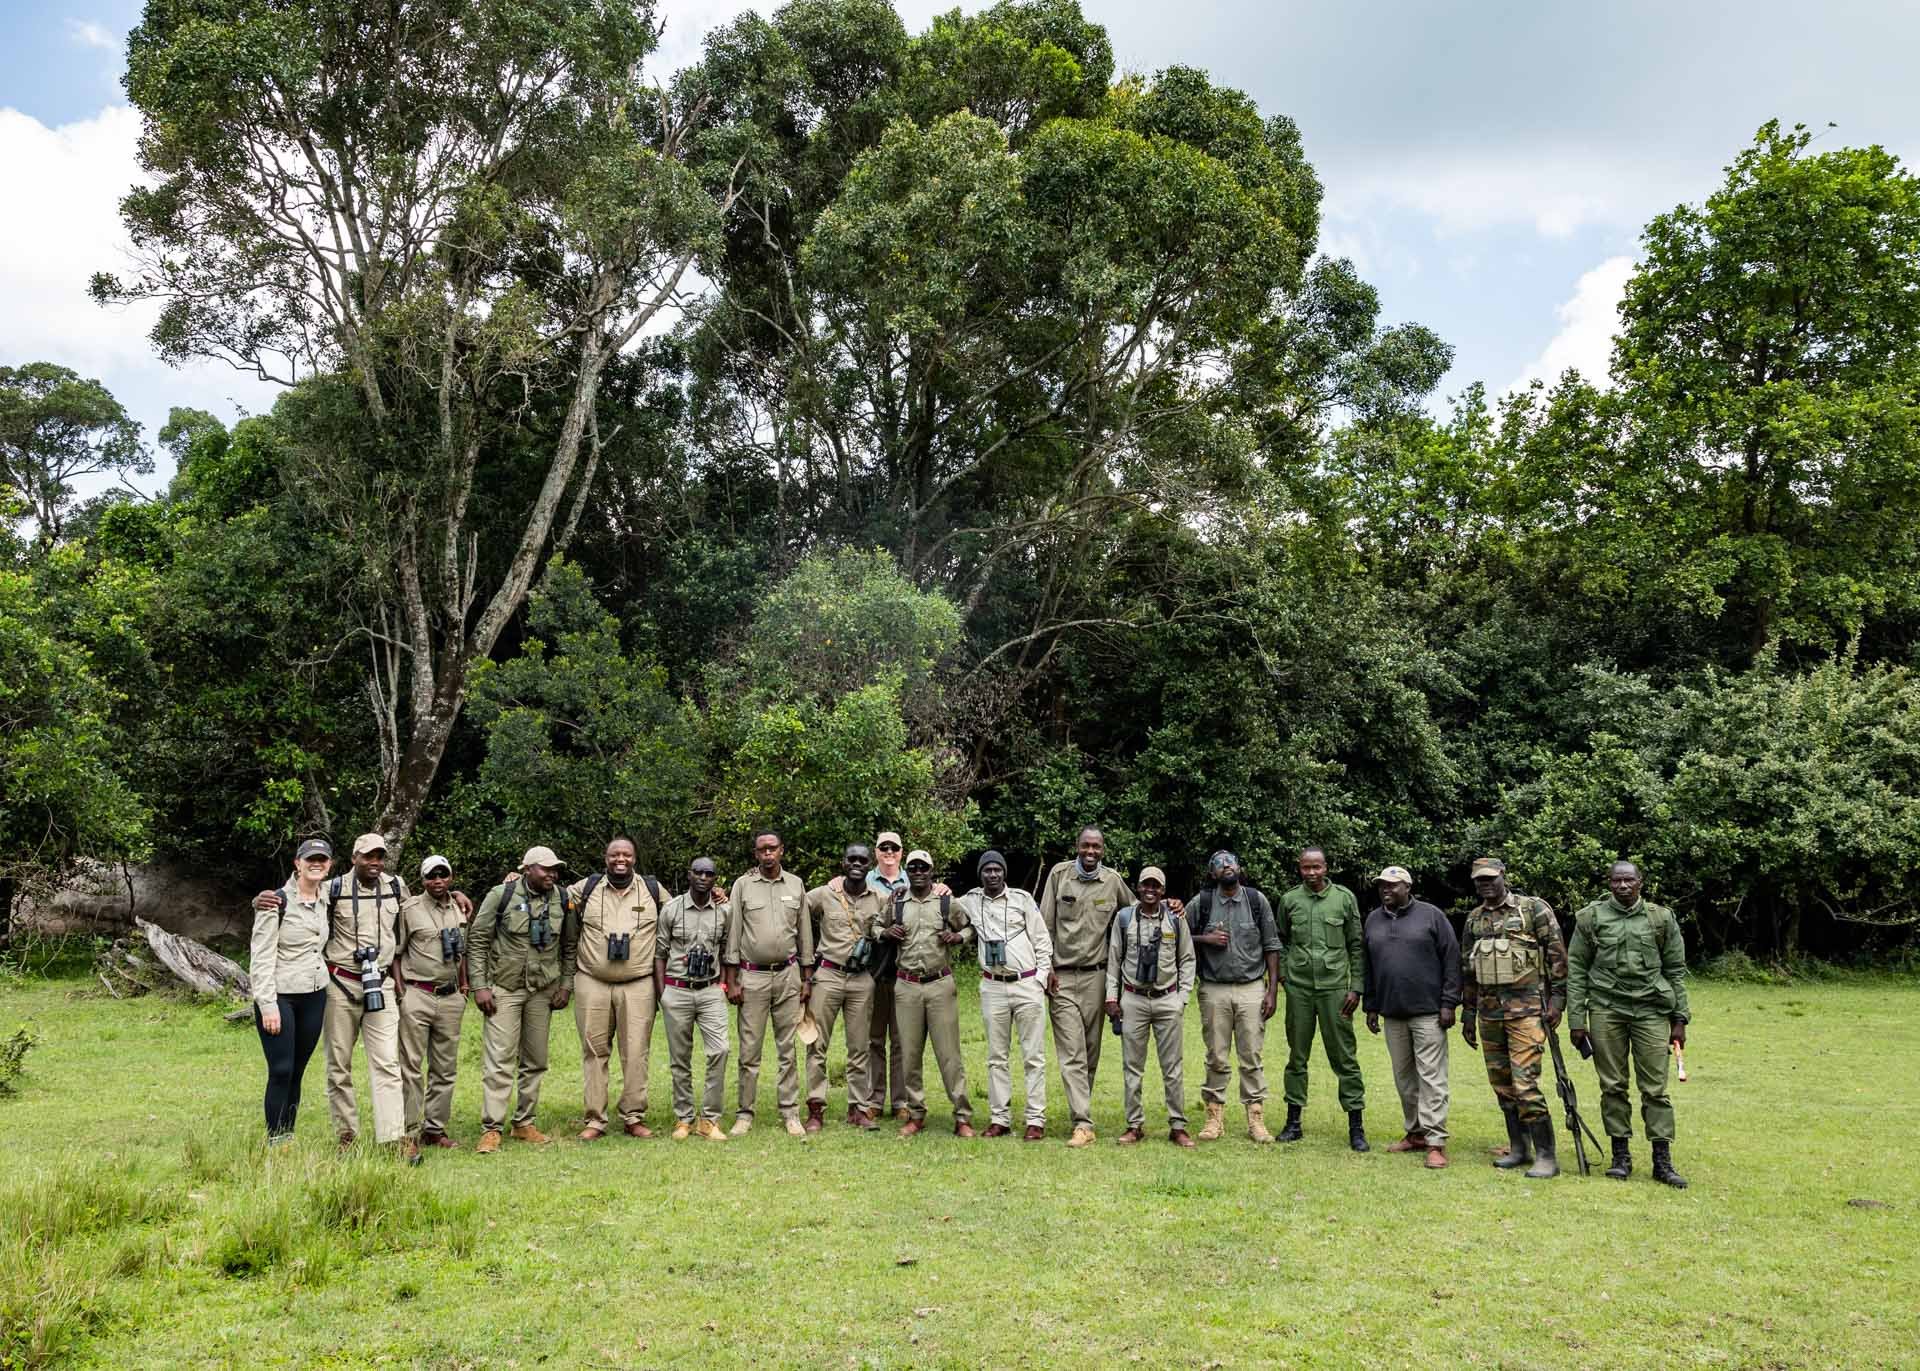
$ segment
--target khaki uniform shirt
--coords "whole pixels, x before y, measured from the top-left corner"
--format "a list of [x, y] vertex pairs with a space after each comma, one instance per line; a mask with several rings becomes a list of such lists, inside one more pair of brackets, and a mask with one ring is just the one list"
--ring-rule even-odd
[[442, 956], [441, 929], [464, 928], [464, 920], [459, 908], [451, 899], [437, 900], [424, 892], [410, 898], [401, 905], [400, 919], [401, 971], [406, 979], [441, 986], [458, 985], [458, 961], [448, 962]]
[[832, 961], [839, 967], [846, 967], [860, 938], [874, 938], [890, 902], [864, 884], [856, 893], [838, 893], [826, 884], [807, 892], [805, 903], [807, 921], [813, 925], [813, 941], [816, 958]]
[[[469, 931], [469, 978], [473, 990], [497, 988], [508, 991], [536, 991], [560, 984], [571, 989], [575, 975], [579, 936], [579, 915], [566, 912], [567, 900], [558, 882], [542, 895], [531, 891], [523, 879], [491, 889], [477, 911]], [[545, 948], [534, 948], [530, 934], [534, 916], [544, 911], [551, 932]]]
[[897, 904], [889, 899], [882, 925], [893, 922], [896, 910], [907, 935], [898, 945], [898, 970], [923, 978], [937, 977], [951, 969], [950, 946], [939, 941], [937, 936], [942, 929], [955, 932], [968, 931], [970, 926], [966, 905], [959, 897], [948, 897], [948, 910], [944, 921], [941, 915], [941, 896], [930, 891], [925, 897], [915, 897], [910, 890]]
[[[399, 944], [397, 934], [399, 910], [410, 894], [404, 881], [384, 873], [374, 888], [362, 884], [351, 870], [339, 878], [330, 878], [321, 888], [323, 899], [329, 906], [330, 933], [324, 949], [325, 961], [358, 972], [352, 954], [358, 946], [377, 946], [376, 964], [384, 970], [390, 967]], [[334, 897], [337, 879], [339, 895]]]
[[982, 888], [976, 887], [957, 902], [974, 929], [977, 941], [1004, 941], [1005, 961], [998, 972], [1018, 974], [1031, 970], [1043, 981], [1054, 969], [1054, 953], [1050, 932], [1033, 898], [1024, 890], [1009, 886], [997, 897], [988, 897]]
[[721, 967], [729, 961], [727, 935], [729, 907], [714, 901], [703, 907], [695, 903], [690, 892], [670, 898], [660, 916], [657, 930], [656, 955], [665, 962], [666, 974], [682, 980], [690, 979], [686, 956], [690, 948], [704, 944], [714, 955], [714, 978], [719, 976]]
[[779, 968], [796, 956], [803, 967], [811, 967], [814, 955], [810, 920], [802, 916], [807, 891], [800, 877], [787, 870], [770, 882], [756, 868], [739, 878], [729, 890], [729, 916], [726, 945], [730, 964], [748, 963]]
[[1118, 909], [1133, 902], [1133, 892], [1119, 872], [1101, 864], [1090, 878], [1081, 873], [1077, 859], [1057, 863], [1047, 874], [1037, 905], [1052, 942], [1058, 969], [1094, 967], [1104, 969], [1106, 961], [1106, 939], [1111, 922]]
[[[1162, 992], [1177, 988], [1179, 1002], [1184, 1004], [1193, 986], [1196, 973], [1196, 961], [1191, 932], [1185, 919], [1174, 915], [1163, 902], [1156, 914], [1143, 918], [1136, 905], [1123, 933], [1118, 917], [1109, 933], [1106, 969], [1106, 999], [1118, 1001], [1121, 990]], [[1160, 943], [1153, 980], [1145, 983], [1138, 980], [1139, 950], [1143, 939], [1150, 941], [1157, 938]]]
[[290, 882], [280, 890], [284, 903], [281, 910], [255, 910], [249, 970], [254, 1002], [264, 1008], [274, 1008], [280, 995], [312, 992], [323, 988], [328, 976], [321, 951], [330, 931], [324, 907], [326, 884], [312, 901], [298, 898], [296, 883]]
[[[587, 882], [583, 879], [569, 887], [570, 898], [580, 910], [580, 936], [576, 962], [579, 971], [605, 983], [623, 983], [652, 976], [659, 911], [643, 876], [635, 873], [624, 891], [617, 889], [602, 875], [583, 905], [581, 898]], [[631, 934], [627, 959], [614, 962], [607, 957], [607, 933]]]

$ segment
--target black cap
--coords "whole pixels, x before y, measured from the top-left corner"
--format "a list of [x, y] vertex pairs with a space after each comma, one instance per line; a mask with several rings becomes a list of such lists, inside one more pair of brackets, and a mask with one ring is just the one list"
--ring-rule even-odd
[[330, 845], [326, 840], [319, 838], [309, 838], [301, 843], [297, 849], [296, 860], [303, 860], [310, 856], [318, 855], [332, 859], [333, 853]]

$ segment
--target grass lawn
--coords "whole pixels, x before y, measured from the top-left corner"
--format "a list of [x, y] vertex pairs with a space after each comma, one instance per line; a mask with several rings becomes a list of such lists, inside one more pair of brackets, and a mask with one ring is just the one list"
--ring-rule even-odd
[[[571, 1010], [557, 1017], [539, 1125], [567, 1141], [477, 1157], [479, 1015], [469, 1009], [451, 1151], [412, 1171], [376, 1154], [334, 1155], [318, 1053], [308, 1072], [297, 1144], [268, 1157], [259, 1145], [263, 1065], [252, 1029], [226, 1026], [213, 1008], [157, 998], [117, 1003], [83, 980], [0, 981], [0, 1028], [26, 1018], [43, 1037], [15, 1099], [0, 1101], [0, 1366], [302, 1366], [1022, 1365], [1659, 1367], [1910, 1366], [1920, 1362], [1920, 982], [1867, 978], [1786, 988], [1698, 984], [1689, 1083], [1675, 1084], [1685, 1193], [1652, 1184], [1641, 1140], [1631, 1183], [1570, 1175], [1542, 1184], [1490, 1169], [1487, 1148], [1505, 1134], [1477, 1058], [1454, 1038], [1453, 1168], [1438, 1174], [1382, 1149], [1401, 1127], [1383, 1041], [1360, 1032], [1374, 1152], [1350, 1154], [1323, 1061], [1316, 1060], [1304, 1142], [1261, 1149], [1245, 1140], [1237, 1101], [1228, 1138], [1185, 1154], [1165, 1144], [1157, 1068], [1148, 1066], [1149, 1144], [1122, 1150], [1117, 1038], [1107, 1038], [1096, 1098], [1100, 1144], [1072, 1152], [1052, 1061], [1048, 1142], [954, 1140], [943, 1096], [919, 1139], [846, 1129], [837, 1063], [827, 1131], [803, 1144], [778, 1129], [770, 1043], [756, 1131], [729, 1143], [672, 1142], [664, 1034], [654, 1038], [651, 1139], [577, 1144], [581, 1076]], [[984, 1040], [970, 984], [961, 1015], [977, 1124], [984, 1127]], [[1186, 1078], [1196, 1131], [1203, 1052], [1190, 1010]], [[1593, 1072], [1573, 1058], [1583, 1104], [1599, 1132]], [[1267, 1052], [1275, 1099], [1285, 1052], [1276, 1019]]]

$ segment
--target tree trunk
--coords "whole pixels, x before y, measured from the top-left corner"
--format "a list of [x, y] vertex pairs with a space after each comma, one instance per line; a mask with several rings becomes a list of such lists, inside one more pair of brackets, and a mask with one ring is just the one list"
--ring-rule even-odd
[[16, 882], [12, 876], [0, 876], [0, 947], [5, 947], [10, 943], [12, 935], [14, 906], [16, 897]]
[[390, 858], [396, 859], [418, 822], [463, 705], [470, 661], [463, 655], [449, 661], [442, 672], [427, 716], [411, 720], [407, 744], [388, 790], [388, 801], [375, 827], [390, 843]]

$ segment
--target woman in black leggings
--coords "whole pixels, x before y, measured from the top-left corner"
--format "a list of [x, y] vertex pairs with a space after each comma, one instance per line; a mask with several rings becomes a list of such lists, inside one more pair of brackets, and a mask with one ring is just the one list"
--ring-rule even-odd
[[321, 888], [331, 870], [331, 846], [322, 839], [308, 839], [297, 850], [295, 875], [282, 890], [281, 908], [255, 911], [250, 970], [257, 1026], [268, 1069], [264, 1109], [269, 1142], [289, 1141], [293, 1134], [304, 1072], [321, 1035], [327, 973], [322, 954], [328, 931], [328, 918]]

